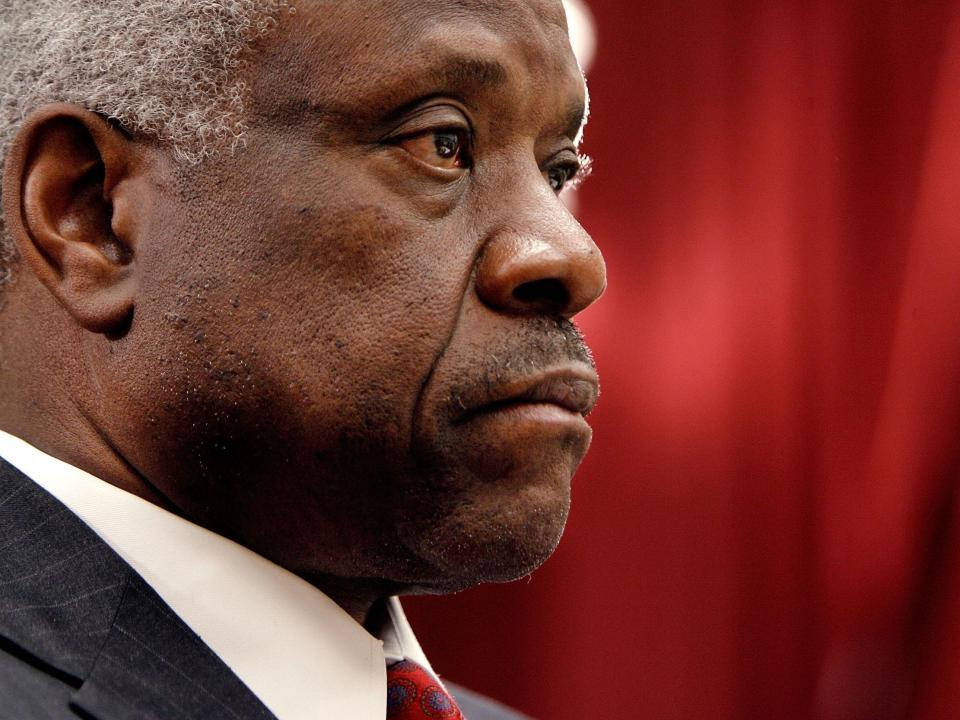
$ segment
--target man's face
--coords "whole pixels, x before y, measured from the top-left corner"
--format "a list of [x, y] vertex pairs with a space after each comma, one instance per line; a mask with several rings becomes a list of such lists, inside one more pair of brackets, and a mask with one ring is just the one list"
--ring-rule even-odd
[[387, 579], [399, 589], [449, 589], [526, 574], [546, 558], [559, 540], [568, 509], [570, 478], [589, 445], [590, 431], [583, 418], [597, 397], [591, 360], [569, 318], [601, 294], [606, 280], [601, 255], [554, 192], [578, 162], [574, 142], [583, 111], [584, 83], [568, 44], [560, 0], [492, 1], [303, 2], [261, 46], [248, 73], [247, 149], [165, 184], [145, 216], [137, 258], [141, 287], [131, 331], [118, 345], [115, 381], [106, 399], [129, 407], [111, 436], [140, 438], [124, 454], [187, 514], [304, 575]]

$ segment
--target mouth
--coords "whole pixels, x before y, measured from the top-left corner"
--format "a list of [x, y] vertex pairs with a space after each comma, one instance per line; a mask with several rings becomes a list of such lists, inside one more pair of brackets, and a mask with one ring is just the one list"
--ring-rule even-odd
[[458, 424], [481, 416], [539, 406], [584, 418], [591, 412], [599, 397], [599, 385], [597, 375], [592, 368], [578, 363], [555, 368], [533, 375], [493, 385], [469, 398], [458, 397], [457, 401], [462, 411], [457, 419]]

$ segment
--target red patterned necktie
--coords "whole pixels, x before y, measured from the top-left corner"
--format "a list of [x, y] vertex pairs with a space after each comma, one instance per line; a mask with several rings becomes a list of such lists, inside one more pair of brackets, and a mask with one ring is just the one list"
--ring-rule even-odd
[[438, 718], [465, 720], [454, 700], [422, 666], [410, 660], [406, 659], [389, 666], [387, 670], [387, 717], [391, 720], [420, 720]]

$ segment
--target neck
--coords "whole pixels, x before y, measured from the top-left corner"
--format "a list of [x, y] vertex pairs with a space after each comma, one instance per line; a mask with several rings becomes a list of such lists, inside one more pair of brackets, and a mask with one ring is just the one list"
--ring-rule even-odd
[[[180, 514], [175, 506], [162, 494], [118, 451], [109, 438], [77, 411], [75, 416], [69, 412], [31, 412], [30, 417], [23, 417], [20, 413], [0, 411], [0, 428], [24, 440], [43, 452], [87, 472], [100, 479], [176, 514]], [[41, 403], [35, 403], [33, 410]]]
[[[40, 424], [19, 422], [16, 414], [0, 413], [0, 429], [24, 440], [43, 452], [89, 473], [94, 476], [178, 515], [184, 516], [169, 500], [152, 486], [112, 445], [110, 441], [89, 424], [70, 422], [68, 418], [56, 415], [46, 416], [51, 422]], [[357, 579], [314, 574], [302, 576], [330, 598], [358, 623], [367, 627], [372, 622], [376, 622], [377, 610], [383, 600], [395, 592], [383, 581], [363, 578]], [[69, 443], [63, 442], [63, 438], [71, 438]]]
[[[7, 305], [0, 315], [0, 428], [26, 441], [46, 453], [83, 470], [109, 483], [171, 511], [177, 511], [124, 456], [85, 408], [83, 398], [99, 397], [83, 364], [85, 332], [67, 320], [61, 308], [51, 306], [52, 302], [37, 284], [21, 280], [15, 286], [5, 289]], [[24, 322], [24, 307], [32, 307], [31, 322]]]
[[381, 622], [378, 608], [382, 608], [384, 599], [399, 593], [400, 586], [384, 580], [367, 578], [344, 578], [328, 575], [309, 574], [302, 576], [335, 602], [357, 622], [368, 628]]
[[[96, 422], [77, 395], [78, 390], [85, 387], [88, 379], [71, 359], [80, 353], [67, 351], [51, 354], [45, 348], [51, 338], [37, 338], [39, 334], [22, 332], [23, 328], [8, 322], [9, 317], [0, 311], [0, 418], [0, 429], [20, 438], [43, 452], [89, 473], [97, 478], [142, 498], [168, 511], [196, 522], [181, 510], [153, 485], [124, 454], [105, 429]], [[394, 593], [395, 588], [380, 580], [344, 578], [327, 575], [313, 575], [305, 578], [328, 596], [360, 624], [365, 624], [378, 601]], [[56, 329], [62, 338], [68, 336], [69, 328], [56, 326], [51, 315], [45, 323]], [[3, 352], [15, 347], [17, 352]]]

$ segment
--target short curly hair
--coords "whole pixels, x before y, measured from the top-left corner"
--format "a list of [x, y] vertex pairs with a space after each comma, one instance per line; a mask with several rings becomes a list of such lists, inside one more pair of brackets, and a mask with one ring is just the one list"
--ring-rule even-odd
[[[243, 113], [244, 85], [238, 70], [251, 43], [274, 28], [281, 12], [294, 12], [288, 0], [0, 0], [0, 166], [4, 160], [19, 123], [36, 108], [51, 102], [72, 102], [110, 119], [129, 132], [155, 138], [169, 145], [180, 161], [196, 165], [225, 148], [234, 149], [244, 136]], [[0, 213], [0, 287], [9, 279], [16, 254]]]

